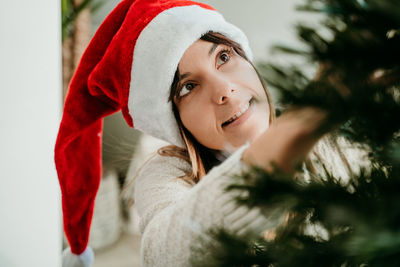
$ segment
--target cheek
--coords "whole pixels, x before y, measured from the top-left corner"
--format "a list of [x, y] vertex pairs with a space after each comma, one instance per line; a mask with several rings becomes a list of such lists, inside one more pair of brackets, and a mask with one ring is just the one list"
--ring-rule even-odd
[[189, 108], [185, 108], [180, 110], [180, 115], [182, 122], [186, 129], [188, 129], [191, 133], [196, 124], [195, 122], [202, 118], [201, 117], [199, 113], [195, 112], [194, 111], [193, 113], [194, 109]]
[[180, 109], [180, 117], [182, 122], [184, 126], [193, 136], [199, 143], [206, 147], [213, 149], [222, 149], [222, 144], [221, 136], [216, 128], [214, 116], [212, 109], [199, 105], [190, 105]]
[[250, 64], [246, 62], [247, 66], [248, 65], [245, 69], [247, 70], [245, 72], [243, 69], [244, 76], [246, 80], [257, 93], [263, 93], [263, 95], [265, 95], [263, 86], [255, 70]]
[[264, 89], [260, 80], [255, 70], [251, 64], [245, 60], [244, 59], [240, 59], [233, 65], [231, 65], [230, 74], [233, 79], [237, 81], [242, 85], [247, 88], [249, 88], [255, 92], [260, 96], [265, 96], [265, 94]]
[[207, 130], [212, 124], [212, 115], [210, 110], [206, 108], [203, 104], [202, 106], [200, 101], [192, 101], [187, 104], [182, 106], [179, 110], [181, 119], [183, 124], [187, 130], [193, 134], [198, 140], [200, 135], [201, 138]]

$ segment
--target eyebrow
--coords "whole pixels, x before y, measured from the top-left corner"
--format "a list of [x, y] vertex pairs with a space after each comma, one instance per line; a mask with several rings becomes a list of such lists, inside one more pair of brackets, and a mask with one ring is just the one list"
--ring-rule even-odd
[[219, 44], [215, 43], [214, 43], [209, 51], [208, 55], [211, 56], [214, 51], [215, 51]]
[[[219, 45], [220, 44], [214, 43], [213, 44], [208, 53], [208, 56], [211, 56]], [[187, 77], [191, 75], [191, 74], [192, 73], [189, 72], [185, 73], [179, 76], [179, 82]]]
[[193, 73], [188, 72], [186, 73], [185, 73], [179, 76], [179, 82], [192, 74]]

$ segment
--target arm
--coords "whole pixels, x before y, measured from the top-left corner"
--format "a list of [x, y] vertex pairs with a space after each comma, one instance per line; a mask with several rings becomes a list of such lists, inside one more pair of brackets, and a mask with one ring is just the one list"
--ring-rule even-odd
[[237, 151], [219, 166], [215, 167], [195, 186], [191, 187], [177, 177], [183, 174], [184, 164], [182, 160], [176, 158], [158, 156], [142, 169], [135, 182], [135, 201], [141, 220], [142, 241], [141, 252], [143, 266], [187, 266], [193, 253], [192, 248], [199, 245], [199, 239], [207, 239], [205, 232], [213, 227], [223, 227], [229, 231], [241, 234], [252, 232], [259, 233], [280, 223], [276, 220], [272, 221], [263, 216], [258, 208], [250, 208], [243, 206], [238, 206], [233, 199], [238, 193], [225, 191], [226, 186], [232, 183], [232, 176], [240, 174], [246, 167], [245, 163], [263, 165], [266, 169], [270, 168], [269, 162], [273, 161], [288, 171], [292, 171], [292, 159], [301, 160], [317, 141], [319, 137], [314, 135], [324, 117], [324, 113], [313, 113], [314, 109], [305, 109], [295, 113], [288, 113], [280, 117], [263, 135], [247, 148], [243, 147]]
[[260, 213], [259, 209], [249, 209], [243, 206], [238, 206], [232, 199], [238, 192], [225, 192], [225, 187], [232, 182], [232, 176], [241, 172], [244, 167], [240, 160], [245, 146], [235, 153], [219, 166], [212, 169], [196, 186], [192, 187], [176, 177], [183, 173], [182, 168], [186, 163], [176, 158], [158, 156], [142, 169], [135, 182], [135, 204], [141, 218], [142, 244], [141, 248], [142, 266], [188, 266], [193, 253], [192, 247], [200, 246], [199, 239], [208, 240], [206, 231], [213, 227], [225, 227], [227, 230], [241, 234], [254, 230], [259, 232], [271, 223]]

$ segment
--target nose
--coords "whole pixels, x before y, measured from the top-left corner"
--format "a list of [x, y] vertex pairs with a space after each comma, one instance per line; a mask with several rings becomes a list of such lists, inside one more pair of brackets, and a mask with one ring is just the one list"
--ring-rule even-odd
[[227, 103], [230, 99], [233, 93], [236, 91], [233, 85], [229, 80], [219, 77], [215, 77], [212, 82], [213, 86], [212, 99], [216, 104], [221, 105]]

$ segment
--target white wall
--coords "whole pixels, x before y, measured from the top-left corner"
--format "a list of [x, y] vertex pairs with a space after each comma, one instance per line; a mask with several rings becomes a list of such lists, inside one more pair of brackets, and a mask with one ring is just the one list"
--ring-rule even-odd
[[53, 152], [61, 111], [61, 80], [60, 1], [50, 0], [35, 1], [23, 0], [21, 1], [3, 1], [0, 10], [0, 266], [11, 267], [39, 266], [44, 267], [48, 266], [55, 267], [61, 265], [61, 219], [59, 186], [53, 161]]

